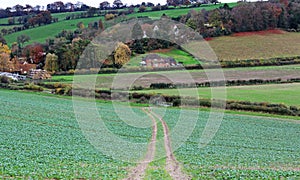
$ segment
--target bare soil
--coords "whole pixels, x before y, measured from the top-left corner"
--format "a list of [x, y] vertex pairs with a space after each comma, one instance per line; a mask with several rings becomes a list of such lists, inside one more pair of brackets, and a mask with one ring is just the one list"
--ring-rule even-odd
[[157, 126], [155, 118], [159, 119], [162, 124], [164, 133], [164, 144], [166, 152], [166, 164], [165, 168], [172, 178], [176, 180], [185, 180], [190, 179], [187, 175], [182, 172], [180, 166], [179, 162], [176, 159], [173, 153], [169, 136], [169, 130], [167, 125], [165, 121], [158, 115], [149, 109], [149, 112], [144, 109], [142, 110], [149, 116], [153, 123], [153, 129], [151, 142], [148, 147], [147, 153], [144, 160], [139, 163], [131, 172], [126, 180], [139, 180], [144, 178], [146, 170], [148, 166], [148, 164], [154, 160], [155, 152], [155, 146], [157, 141], [156, 136], [157, 138]]
[[157, 128], [157, 124], [155, 118], [150, 114], [143, 109], [143, 110], [151, 119], [153, 123], [153, 128], [151, 141], [148, 147], [147, 153], [144, 160], [138, 164], [138, 166], [133, 169], [126, 180], [138, 180], [143, 179], [144, 176], [147, 168], [148, 164], [154, 160], [156, 146]]

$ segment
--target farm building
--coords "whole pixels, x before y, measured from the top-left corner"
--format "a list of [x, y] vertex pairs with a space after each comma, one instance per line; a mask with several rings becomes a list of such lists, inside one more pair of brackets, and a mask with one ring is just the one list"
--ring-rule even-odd
[[159, 68], [163, 68], [176, 66], [178, 65], [174, 58], [169, 57], [165, 58], [160, 56], [157, 54], [149, 54], [143, 58], [141, 63], [139, 64], [142, 66], [152, 67]]
[[31, 69], [29, 73], [29, 77], [32, 79], [36, 80], [41, 79], [50, 79], [52, 78], [51, 74], [49, 74], [46, 70], [36, 69]]

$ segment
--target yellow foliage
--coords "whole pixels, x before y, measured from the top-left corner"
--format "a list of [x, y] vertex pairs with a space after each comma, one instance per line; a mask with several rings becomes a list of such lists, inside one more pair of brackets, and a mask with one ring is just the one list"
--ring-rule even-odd
[[11, 51], [8, 46], [2, 43], [0, 43], [0, 54], [5, 53], [6, 54], [10, 54], [11, 52]]
[[131, 53], [131, 51], [129, 47], [125, 44], [120, 42], [120, 44], [119, 42], [115, 51], [114, 58], [114, 64], [118, 65], [119, 66], [123, 66], [125, 64], [130, 61]]
[[49, 53], [48, 55], [47, 53], [45, 65], [44, 69], [50, 72], [54, 72], [58, 70], [58, 59], [57, 55]]
[[113, 14], [106, 14], [105, 16], [105, 20], [107, 20], [107, 21], [115, 18], [115, 15]]
[[10, 55], [6, 53], [0, 53], [0, 71], [6, 72], [10, 72], [18, 70], [17, 69], [17, 60], [13, 59], [14, 60], [10, 61]]

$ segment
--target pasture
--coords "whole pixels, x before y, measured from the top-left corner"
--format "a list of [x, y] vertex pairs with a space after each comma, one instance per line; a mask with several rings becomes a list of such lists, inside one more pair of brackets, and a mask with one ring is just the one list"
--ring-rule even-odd
[[[135, 163], [127, 163], [113, 159], [96, 150], [85, 138], [75, 118], [71, 99], [50, 95], [12, 91], [0, 90], [1, 105], [0, 114], [0, 131], [1, 138], [0, 171], [0, 178], [41, 179], [73, 178], [96, 179], [122, 179], [127, 177]], [[299, 163], [300, 153], [299, 129], [300, 125], [298, 121], [235, 115], [226, 115], [214, 139], [206, 146], [202, 148], [198, 147], [201, 135], [209, 116], [209, 112], [199, 112], [198, 117], [194, 130], [191, 135], [174, 154], [180, 165], [183, 172], [193, 179], [204, 178], [289, 178], [296, 179], [300, 177]], [[108, 129], [118, 136], [132, 142], [149, 142], [151, 135], [151, 128], [138, 128], [127, 125], [118, 116], [111, 103], [97, 102], [96, 106]], [[162, 116], [171, 133], [178, 124], [180, 109], [173, 108], [167, 109], [155, 108], [152, 112]], [[169, 177], [164, 168], [166, 160], [152, 161], [146, 172], [146, 177], [158, 178], [163, 177]], [[145, 122], [151, 121], [139, 107], [131, 107], [137, 115], [142, 115]], [[185, 113], [184, 118], [188, 119], [195, 114], [191, 109], [189, 113]], [[162, 126], [159, 125], [157, 138], [162, 139]], [[82, 109], [85, 109], [85, 103], [91, 100], [78, 99], [82, 104]], [[121, 105], [125, 115], [130, 107]], [[184, 131], [187, 125], [179, 128]], [[172, 133], [169, 140], [174, 141]]]
[[[296, 106], [300, 107], [299, 96], [298, 92], [300, 91], [300, 83], [295, 83], [293, 84], [278, 84], [262, 85], [244, 86], [226, 87], [227, 95], [227, 100], [243, 101], [258, 102], [265, 102], [279, 104], [283, 104], [291, 106]], [[196, 97], [208, 99], [212, 98], [211, 88], [198, 88], [198, 94], [194, 94], [195, 90], [189, 89], [163, 89], [157, 90], [137, 91], [141, 93], [152, 94], [176, 95]], [[220, 88], [214, 86], [214, 90], [218, 93]]]
[[172, 49], [165, 49], [150, 51], [149, 53], [141, 54], [135, 56], [131, 58], [129, 62], [126, 65], [125, 63], [125, 67], [136, 67], [140, 66], [140, 62], [141, 62], [143, 58], [149, 54], [158, 54], [160, 57], [165, 58], [172, 57], [177, 63], [181, 63], [186, 66], [187, 65], [193, 65], [200, 64], [200, 61], [194, 58], [193, 56], [182, 50], [178, 49], [170, 48]]

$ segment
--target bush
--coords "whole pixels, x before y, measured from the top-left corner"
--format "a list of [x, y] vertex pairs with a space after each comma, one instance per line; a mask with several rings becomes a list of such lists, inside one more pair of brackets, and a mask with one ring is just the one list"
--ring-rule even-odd
[[142, 6], [139, 7], [139, 12], [145, 12], [146, 11], [146, 7], [142, 5]]
[[107, 21], [115, 18], [115, 15], [113, 14], [106, 14], [105, 17], [106, 22]]
[[28, 90], [37, 91], [43, 91], [44, 89], [40, 86], [33, 84], [35, 83], [31, 83], [29, 84], [24, 86], [24, 89]]
[[0, 82], [5, 84], [9, 84], [11, 80], [7, 77], [5, 76], [0, 76]]

